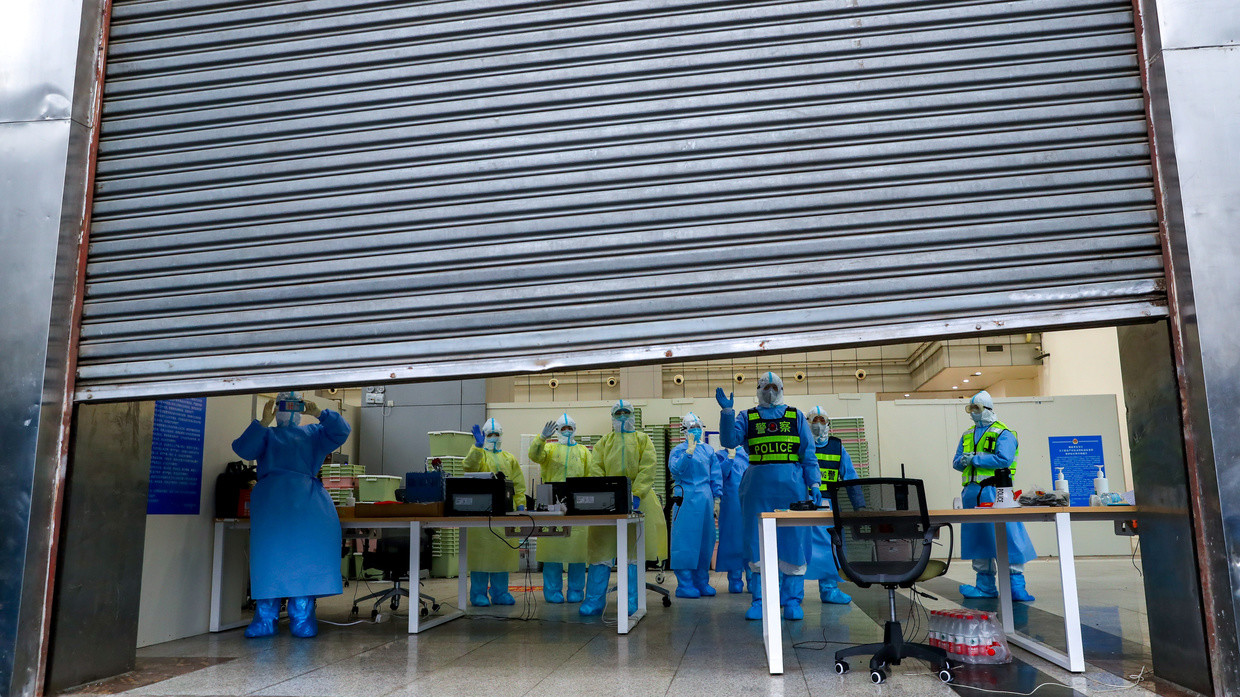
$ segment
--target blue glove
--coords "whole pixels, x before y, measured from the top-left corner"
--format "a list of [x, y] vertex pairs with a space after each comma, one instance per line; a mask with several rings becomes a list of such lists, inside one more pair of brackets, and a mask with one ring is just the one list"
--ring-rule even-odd
[[722, 409], [731, 409], [734, 404], [734, 393], [728, 393], [726, 397], [721, 387], [716, 389], [715, 397], [717, 402]]
[[633, 497], [633, 511], [637, 512], [640, 508], [640, 502], [641, 500], [639, 496], [635, 495]]
[[518, 505], [517, 508], [518, 511], [524, 511], [526, 510], [526, 506], [524, 505]]
[[812, 488], [811, 499], [817, 506], [821, 506], [823, 499], [821, 490], [817, 488]]
[[484, 444], [484, 437], [481, 429], [478, 424], [473, 425], [471, 430], [475, 440], [475, 447], [482, 448]]

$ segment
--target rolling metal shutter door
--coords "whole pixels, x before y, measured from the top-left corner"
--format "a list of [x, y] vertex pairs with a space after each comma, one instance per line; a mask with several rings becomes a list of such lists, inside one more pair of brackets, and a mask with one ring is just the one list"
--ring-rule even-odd
[[721, 2], [488, 2], [115, 0], [80, 351], [79, 400], [502, 373], [1130, 320], [1167, 314], [1132, 12], [1128, 0]]

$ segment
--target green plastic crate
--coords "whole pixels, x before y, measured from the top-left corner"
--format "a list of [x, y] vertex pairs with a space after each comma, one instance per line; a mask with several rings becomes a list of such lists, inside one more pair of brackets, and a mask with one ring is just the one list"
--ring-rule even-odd
[[396, 490], [402, 487], [402, 478], [394, 476], [380, 475], [363, 475], [358, 478], [358, 491], [357, 502], [395, 501]]
[[475, 443], [473, 434], [464, 432], [441, 431], [428, 433], [430, 457], [463, 457], [467, 455], [470, 449]]

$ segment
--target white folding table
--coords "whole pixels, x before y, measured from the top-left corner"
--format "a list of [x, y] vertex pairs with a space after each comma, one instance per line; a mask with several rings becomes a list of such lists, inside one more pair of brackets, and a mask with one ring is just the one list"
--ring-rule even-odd
[[[995, 527], [1001, 621], [1008, 641], [1072, 672], [1085, 672], [1085, 667], [1073, 544], [1070, 525], [1072, 521], [1109, 521], [1133, 519], [1139, 514], [1136, 506], [1105, 506], [1101, 507], [1041, 507], [928, 510], [931, 523], [992, 523]], [[1015, 631], [1013, 623], [1006, 526], [1010, 522], [1053, 522], [1056, 526], [1067, 650], [1067, 654]], [[761, 513], [760, 563], [762, 575], [762, 624], [764, 642], [770, 674], [783, 674], [783, 652], [782, 619], [778, 602], [779, 598], [776, 531], [778, 527], [831, 525], [834, 517], [830, 511], [782, 511]]]
[[[408, 529], [411, 540], [419, 540], [422, 527], [454, 529], [478, 527], [493, 527], [502, 534], [505, 528], [518, 528], [514, 538], [524, 537], [536, 528], [592, 526], [614, 526], [616, 531], [618, 568], [624, 570], [629, 562], [628, 530], [631, 525], [637, 527], [637, 540], [644, 540], [644, 517], [638, 514], [609, 515], [533, 516], [517, 514], [493, 517], [407, 517], [341, 518], [342, 529]], [[420, 555], [411, 544], [409, 579], [410, 590], [409, 633], [415, 634], [468, 614], [467, 535], [460, 535], [456, 609], [435, 617], [421, 618], [417, 610], [416, 590], [420, 572]], [[221, 620], [221, 604], [225, 543], [228, 529], [249, 529], [249, 519], [215, 519], [209, 631], [217, 632], [244, 626], [246, 621], [224, 625]], [[616, 602], [618, 634], [627, 634], [645, 615], [647, 609], [646, 592], [638, 592], [638, 610], [630, 616], [627, 612], [628, 602]], [[622, 571], [618, 576], [619, 599], [627, 598], [628, 574]], [[645, 563], [639, 563], [638, 588], [645, 590]]]

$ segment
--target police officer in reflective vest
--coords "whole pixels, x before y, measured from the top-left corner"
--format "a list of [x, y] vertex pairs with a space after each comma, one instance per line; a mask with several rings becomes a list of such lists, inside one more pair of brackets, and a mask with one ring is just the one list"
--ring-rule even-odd
[[[980, 503], [994, 502], [996, 498], [995, 486], [982, 486], [983, 481], [995, 475], [996, 470], [1008, 468], [1015, 477], [1019, 450], [1017, 434], [996, 418], [992, 397], [984, 390], [972, 397], [965, 410], [976, 425], [963, 433], [953, 461], [953, 467], [962, 473], [964, 487], [961, 498], [965, 509], [975, 508]], [[995, 556], [996, 550], [994, 526], [988, 522], [961, 525], [961, 558], [971, 559], [976, 575], [976, 585], [963, 584], [958, 588], [966, 598], [997, 597]], [[1037, 556], [1023, 523], [1006, 523], [1012, 597], [1016, 601], [1031, 601], [1035, 598], [1027, 592], [1023, 572], [1025, 562]]]
[[[743, 475], [740, 492], [746, 555], [754, 572], [750, 585], [753, 602], [746, 614], [746, 619], [761, 619], [761, 589], [759, 567], [759, 517], [761, 513], [787, 508], [794, 502], [810, 498], [817, 503], [821, 500], [819, 490], [820, 475], [811, 432], [804, 414], [784, 404], [782, 380], [772, 372], [766, 372], [758, 380], [758, 407], [736, 414], [733, 409], [733, 396], [717, 389], [716, 398], [721, 408], [720, 437], [723, 446], [729, 448], [743, 446], [749, 454], [750, 466]], [[778, 530], [778, 563], [780, 575], [780, 601], [785, 619], [798, 620], [803, 618], [804, 575], [807, 563], [807, 531], [801, 527], [787, 527]]]
[[[820, 490], [825, 504], [828, 483], [858, 478], [849, 454], [840, 439], [830, 434], [830, 420], [822, 406], [816, 406], [807, 413], [815, 445], [821, 480]], [[829, 531], [831, 526], [810, 527], [808, 561], [806, 578], [818, 580], [820, 601], [829, 604], [849, 604], [852, 598], [838, 588], [840, 579], [831, 546]], [[865, 500], [860, 486], [846, 488], [850, 503], [856, 509], [865, 508]]]

